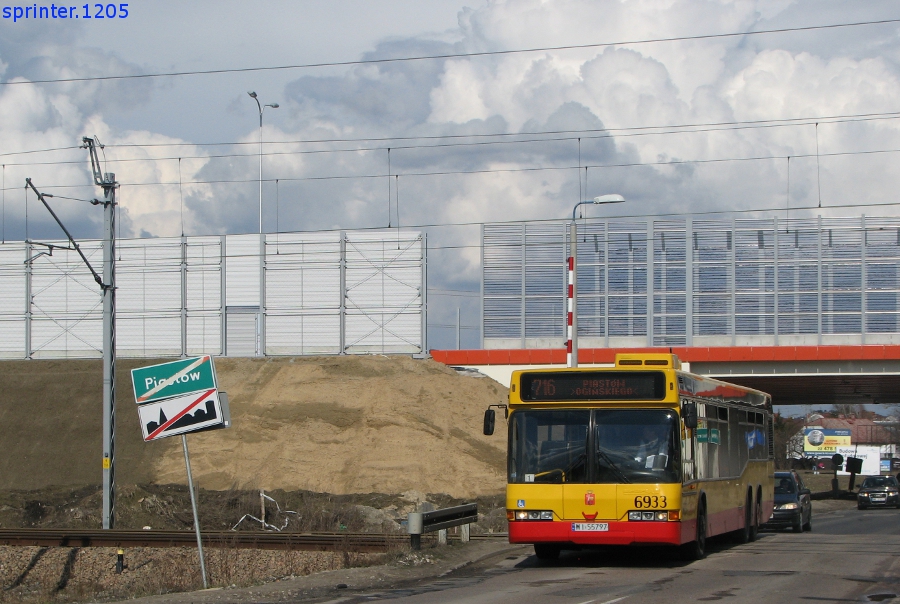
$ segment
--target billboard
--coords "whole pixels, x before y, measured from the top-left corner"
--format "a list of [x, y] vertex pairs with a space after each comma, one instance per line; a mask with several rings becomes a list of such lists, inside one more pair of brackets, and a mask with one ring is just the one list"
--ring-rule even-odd
[[[839, 447], [837, 452], [844, 456], [845, 460], [849, 457], [853, 457], [862, 459], [862, 470], [860, 474], [866, 476], [879, 475], [881, 471], [880, 456], [880, 446], [860, 446], [851, 447]], [[838, 475], [849, 475], [849, 473], [843, 470], [838, 471]]]
[[804, 429], [804, 453], [808, 456], [830, 456], [837, 452], [839, 447], [847, 447], [851, 446], [851, 430], [842, 429], [835, 430], [816, 427], [809, 427]]

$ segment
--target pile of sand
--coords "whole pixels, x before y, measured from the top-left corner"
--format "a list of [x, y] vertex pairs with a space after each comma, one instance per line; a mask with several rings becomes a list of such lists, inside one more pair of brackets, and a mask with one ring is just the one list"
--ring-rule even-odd
[[[492, 380], [461, 375], [439, 363], [402, 357], [348, 356], [253, 359], [218, 358], [215, 363], [221, 389], [229, 393], [233, 428], [188, 436], [194, 479], [202, 488], [221, 490], [230, 488], [303, 489], [341, 494], [375, 492], [400, 493], [411, 490], [463, 497], [500, 492], [504, 488], [505, 442], [500, 430], [492, 438], [481, 435], [482, 414], [487, 405], [506, 402], [507, 389]], [[101, 366], [99, 361], [10, 361], [0, 363], [0, 483], [7, 489], [39, 489], [54, 485], [98, 484], [101, 478]], [[185, 483], [186, 477], [180, 437], [149, 443], [142, 442], [128, 370], [157, 362], [144, 360], [118, 362], [116, 468], [118, 484]]]

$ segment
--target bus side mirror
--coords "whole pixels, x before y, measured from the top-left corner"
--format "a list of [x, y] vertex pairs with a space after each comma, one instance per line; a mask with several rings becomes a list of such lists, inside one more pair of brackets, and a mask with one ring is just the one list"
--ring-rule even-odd
[[487, 409], [485, 412], [484, 417], [483, 434], [489, 436], [494, 433], [495, 425], [495, 411], [492, 409]]
[[686, 402], [682, 404], [682, 417], [684, 422], [684, 426], [689, 429], [696, 429], [698, 422], [696, 404], [692, 402]]

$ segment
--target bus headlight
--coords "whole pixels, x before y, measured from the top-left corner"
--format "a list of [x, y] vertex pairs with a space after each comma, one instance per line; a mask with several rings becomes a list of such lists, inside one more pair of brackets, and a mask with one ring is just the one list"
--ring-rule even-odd
[[[643, 511], [636, 510], [628, 512], [628, 521], [667, 521], [669, 518], [669, 511]], [[673, 514], [673, 519], [677, 519], [677, 514]]]
[[545, 510], [516, 510], [514, 513], [514, 520], [519, 521], [551, 520], [553, 520], [553, 512]]

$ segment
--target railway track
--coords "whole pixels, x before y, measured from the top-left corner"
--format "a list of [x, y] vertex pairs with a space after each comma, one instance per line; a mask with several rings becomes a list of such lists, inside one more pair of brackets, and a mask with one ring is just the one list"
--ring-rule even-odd
[[[409, 543], [409, 536], [404, 534], [338, 533], [286, 533], [255, 531], [202, 531], [201, 535], [204, 547], [320, 551], [375, 552], [385, 552]], [[179, 547], [196, 545], [195, 533], [188, 531], [158, 531], [67, 529], [0, 529], [0, 545], [15, 546], [72, 547]], [[472, 540], [507, 538], [505, 534], [471, 536]], [[425, 543], [437, 538], [434, 533], [422, 536]]]

